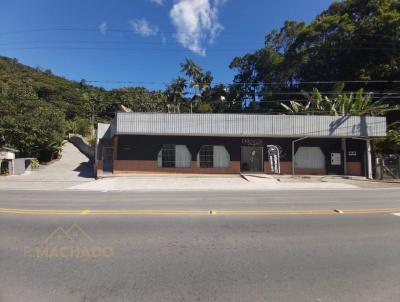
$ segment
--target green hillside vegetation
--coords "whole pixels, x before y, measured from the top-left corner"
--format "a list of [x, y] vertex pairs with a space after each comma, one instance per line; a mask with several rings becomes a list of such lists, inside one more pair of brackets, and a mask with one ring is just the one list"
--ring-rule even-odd
[[55, 75], [49, 70], [43, 70], [39, 68], [32, 68], [21, 64], [15, 59], [0, 57], [0, 146], [10, 146], [19, 149], [22, 156], [37, 157], [44, 162], [56, 158], [62, 142], [70, 132], [78, 133], [90, 137], [93, 123], [111, 120], [116, 107], [122, 104], [136, 111], [159, 111], [166, 110], [166, 106], [161, 104], [164, 100], [162, 92], [151, 92], [144, 88], [127, 88], [108, 91], [104, 89], [88, 85], [84, 81], [80, 82], [71, 81]]
[[185, 91], [189, 86], [190, 76], [182, 82], [182, 87], [174, 81], [163, 91], [151, 91], [142, 87], [128, 87], [109, 90], [89, 85], [83, 79], [81, 82], [71, 81], [55, 75], [49, 70], [34, 68], [21, 64], [15, 59], [0, 56], [0, 146], [9, 146], [20, 150], [20, 156], [38, 157], [42, 161], [47, 161], [57, 157], [62, 143], [68, 133], [78, 133], [90, 139], [94, 125], [100, 122], [106, 122], [111, 120], [116, 110], [122, 105], [136, 112], [222, 112], [228, 109], [242, 110], [241, 101], [226, 103], [225, 99], [231, 95], [222, 85], [211, 86], [212, 79], [210, 71], [203, 74], [200, 68], [198, 70], [202, 77], [201, 87], [196, 95], [190, 96], [186, 95]]

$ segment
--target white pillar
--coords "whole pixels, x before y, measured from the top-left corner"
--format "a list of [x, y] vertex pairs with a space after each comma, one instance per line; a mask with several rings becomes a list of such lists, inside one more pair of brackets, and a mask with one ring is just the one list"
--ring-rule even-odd
[[8, 163], [8, 165], [9, 175], [14, 175], [14, 160], [10, 160]]
[[371, 142], [370, 140], [366, 140], [367, 158], [367, 177], [368, 179], [372, 179], [373, 178], [372, 171], [372, 163], [371, 146]]

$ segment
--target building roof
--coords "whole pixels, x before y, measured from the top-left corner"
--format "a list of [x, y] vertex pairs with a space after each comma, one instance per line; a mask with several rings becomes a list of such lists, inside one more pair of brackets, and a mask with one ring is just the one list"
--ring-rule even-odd
[[295, 115], [238, 114], [178, 114], [156, 113], [122, 113], [118, 112], [111, 124], [111, 136], [118, 135], [161, 135], [192, 136], [267, 137], [378, 137], [386, 136], [386, 117], [351, 116], [345, 116], [341, 117], [335, 116]]
[[18, 150], [17, 149], [4, 146], [2, 147], [0, 147], [0, 151], [1, 150], [9, 152], [17, 153], [20, 151]]

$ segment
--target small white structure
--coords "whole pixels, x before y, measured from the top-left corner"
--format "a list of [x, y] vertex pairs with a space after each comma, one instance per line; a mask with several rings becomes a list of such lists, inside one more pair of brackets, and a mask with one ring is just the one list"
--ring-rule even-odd
[[18, 150], [10, 148], [5, 147], [1, 147], [0, 150], [0, 160], [11, 160], [15, 159], [15, 153], [19, 151]]
[[1, 172], [2, 172], [9, 175], [13, 175], [14, 173], [14, 167], [15, 153], [20, 152], [17, 150], [12, 148], [4, 147], [0, 147], [0, 164]]
[[1, 174], [10, 175], [18, 175], [22, 174], [31, 169], [31, 158], [16, 158], [15, 154], [19, 152], [19, 150], [7, 147], [0, 147], [0, 164]]

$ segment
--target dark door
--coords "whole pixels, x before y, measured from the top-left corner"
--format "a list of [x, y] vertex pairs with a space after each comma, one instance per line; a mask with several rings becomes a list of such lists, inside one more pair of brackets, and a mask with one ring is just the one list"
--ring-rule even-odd
[[106, 172], [113, 172], [113, 149], [110, 147], [104, 147], [103, 150], [102, 154], [103, 164], [103, 171]]
[[264, 172], [263, 153], [263, 147], [249, 146], [243, 146], [241, 152], [241, 171], [246, 172], [258, 172], [256, 173]]
[[328, 174], [337, 175], [344, 175], [344, 155], [343, 151], [339, 150], [335, 151], [333, 151], [329, 153], [329, 157], [326, 159], [328, 160], [327, 164], [328, 170]]

